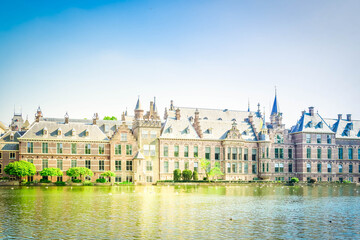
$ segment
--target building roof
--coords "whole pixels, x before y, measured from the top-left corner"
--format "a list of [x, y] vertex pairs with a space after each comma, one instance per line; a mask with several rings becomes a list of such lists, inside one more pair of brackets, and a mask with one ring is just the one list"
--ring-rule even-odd
[[331, 128], [335, 133], [335, 137], [339, 139], [360, 139], [360, 121], [358, 120], [353, 120], [349, 121], [345, 119], [326, 119], [327, 122]]
[[297, 133], [301, 132], [308, 133], [330, 133], [328, 134], [334, 133], [325, 120], [318, 113], [314, 113], [312, 117], [309, 113], [303, 112], [303, 113], [300, 119], [295, 126], [293, 126], [290, 133]]
[[173, 117], [168, 117], [164, 125], [160, 138], [166, 138], [187, 139], [198, 139], [200, 138], [196, 132], [190, 121], [186, 118], [180, 118], [180, 120], [177, 120]]
[[[55, 122], [47, 121], [41, 121], [39, 122], [35, 122], [31, 127], [20, 139], [31, 139], [54, 140], [70, 140], [75, 141], [73, 140], [90, 141], [106, 141], [110, 139], [100, 130], [99, 125], [95, 125], [84, 123], [78, 123], [70, 122], [67, 124]], [[44, 129], [48, 130], [46, 135]], [[61, 130], [61, 133], [58, 132]]]

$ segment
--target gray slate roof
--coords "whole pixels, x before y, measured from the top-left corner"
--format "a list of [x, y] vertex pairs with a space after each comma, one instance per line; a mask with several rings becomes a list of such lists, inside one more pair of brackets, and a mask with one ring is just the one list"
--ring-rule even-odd
[[360, 121], [358, 120], [346, 121], [348, 120], [343, 119], [337, 120], [339, 119], [326, 119], [326, 120], [332, 129], [336, 134], [335, 137], [341, 139], [360, 139]]
[[328, 134], [334, 133], [327, 123], [320, 115], [320, 114], [316, 113], [312, 116], [308, 113], [304, 112], [300, 119], [295, 126], [293, 126], [290, 132], [291, 133], [297, 133], [301, 132], [306, 133], [330, 133]]

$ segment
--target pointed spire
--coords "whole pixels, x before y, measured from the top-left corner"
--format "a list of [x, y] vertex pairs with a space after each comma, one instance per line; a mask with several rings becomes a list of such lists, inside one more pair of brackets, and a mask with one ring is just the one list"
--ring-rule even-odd
[[127, 112], [127, 108], [126, 106], [125, 116], [129, 115], [128, 114]]
[[135, 110], [141, 110], [140, 97], [138, 94], [138, 99], [136, 105]]
[[271, 115], [275, 115], [279, 114], [280, 111], [277, 99], [277, 90], [275, 86], [275, 96], [273, 105], [271, 113]]
[[153, 109], [155, 113], [156, 111], [157, 113], [156, 99], [156, 97], [154, 97]]
[[250, 101], [248, 97], [248, 112], [250, 112]]
[[263, 121], [262, 129], [264, 130], [267, 129], [266, 124], [265, 111], [265, 106], [264, 108]]

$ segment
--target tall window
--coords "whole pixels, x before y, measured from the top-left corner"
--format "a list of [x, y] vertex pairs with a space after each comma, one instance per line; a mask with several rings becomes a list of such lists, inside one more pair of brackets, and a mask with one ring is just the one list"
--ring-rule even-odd
[[331, 148], [328, 148], [328, 152], [327, 156], [328, 154], [328, 159], [331, 159], [332, 157], [332, 152]]
[[198, 162], [194, 162], [194, 173], [195, 171], [198, 172]]
[[99, 160], [99, 171], [104, 171], [104, 160]]
[[186, 146], [184, 148], [184, 157], [188, 157], [189, 155], [189, 148], [190, 147]]
[[317, 143], [321, 143], [321, 135], [319, 134], [316, 135], [317, 139]]
[[288, 149], [288, 157], [289, 159], [293, 159], [293, 149], [289, 148], [291, 149]]
[[257, 165], [256, 164], [252, 164], [252, 174], [256, 174], [257, 172]]
[[248, 172], [248, 163], [244, 163], [244, 173], [247, 174]]
[[241, 161], [238, 165], [239, 171], [239, 173], [242, 173], [242, 165]]
[[269, 172], [269, 163], [267, 163], [266, 166], [266, 172]]
[[353, 148], [349, 148], [348, 151], [348, 159], [351, 159], [349, 160], [353, 159]]
[[317, 166], [317, 172], [320, 173], [321, 173], [322, 164], [320, 163], [318, 163]]
[[142, 138], [146, 138], [144, 139], [148, 138], [148, 131], [146, 130], [142, 130]]
[[311, 157], [311, 148], [307, 148], [307, 158], [310, 159]]
[[27, 153], [33, 153], [33, 142], [28, 142], [27, 145]]
[[61, 143], [57, 143], [57, 152], [58, 154], [62, 154], [63, 152], [63, 144]]
[[133, 162], [128, 160], [127, 162], [126, 160], [126, 170], [128, 171], [132, 171], [132, 164]]
[[127, 133], [121, 133], [120, 138], [121, 136], [121, 141], [127, 141]]
[[99, 154], [102, 154], [100, 155], [104, 154], [104, 144], [99, 144]]
[[121, 160], [116, 160], [115, 163], [115, 171], [121, 171]]
[[279, 171], [279, 164], [277, 163], [275, 163], [275, 173], [278, 173]]
[[279, 149], [277, 148], [274, 149], [275, 153], [275, 159], [278, 159], [279, 157]]
[[269, 158], [269, 147], [267, 147], [266, 152], [266, 158]]
[[152, 139], [157, 137], [156, 131], [151, 131], [150, 134], [150, 136]]
[[237, 160], [237, 148], [232, 148], [232, 158], [233, 160]]
[[48, 168], [48, 160], [47, 159], [43, 159], [42, 162], [42, 169]]
[[185, 169], [188, 170], [189, 168], [189, 162], [185, 162]]
[[126, 155], [132, 155], [132, 145], [126, 145]]
[[311, 134], [306, 134], [306, 143], [311, 143]]
[[311, 164], [309, 163], [307, 163], [307, 172], [310, 173], [311, 171]]
[[211, 151], [210, 147], [205, 147], [205, 159], [210, 160], [210, 157]]
[[293, 172], [293, 165], [294, 164], [290, 163], [288, 165], [288, 172], [291, 173]]
[[179, 147], [180, 146], [176, 145], [174, 147], [174, 157], [178, 157], [179, 155]]
[[[257, 151], [257, 149], [252, 149], [252, 160], [255, 161], [256, 161]], [[282, 148], [282, 150], [283, 150], [283, 149]]]
[[0, 164], [0, 174], [2, 174], [2, 164]]
[[71, 161], [71, 168], [76, 167], [77, 167], [77, 160], [73, 159]]
[[175, 166], [174, 167], [175, 169], [179, 169], [179, 162], [177, 162], [179, 161], [175, 162]]
[[246, 160], [247, 162], [248, 158], [248, 150], [246, 147], [244, 150], [244, 160]]
[[58, 169], [63, 170], [63, 160], [62, 159], [58, 159], [57, 162], [57, 168], [60, 168]]
[[331, 139], [331, 135], [327, 135], [327, 144], [331, 144], [332, 140]]
[[121, 144], [116, 144], [115, 147], [115, 155], [121, 155]]
[[242, 160], [242, 148], [239, 148], [239, 158], [237, 159]]
[[349, 173], [353, 173], [353, 165], [351, 163], [349, 166]]
[[284, 171], [284, 164], [283, 163], [279, 163], [279, 172], [283, 173]]
[[42, 143], [42, 153], [48, 153], [48, 143]]
[[167, 173], [169, 172], [169, 163], [170, 162], [166, 161], [164, 163], [164, 172]]
[[16, 157], [16, 153], [14, 152], [10, 152], [9, 156], [10, 154], [9, 158], [11, 159], [15, 159]]
[[220, 160], [220, 147], [215, 147], [215, 160]]
[[360, 147], [358, 150], [358, 160], [360, 160]]
[[85, 160], [85, 167], [89, 169], [91, 169], [91, 160]]
[[343, 167], [341, 163], [339, 166], [339, 173], [342, 173], [343, 171]]
[[339, 159], [343, 159], [343, 148], [338, 148], [338, 157]]
[[198, 157], [198, 146], [194, 146], [194, 157]]
[[144, 153], [145, 156], [148, 156], [150, 153], [150, 145], [143, 145]]
[[146, 161], [146, 171], [152, 171], [152, 161]]
[[318, 148], [317, 151], [317, 158], [320, 159], [321, 159], [321, 148]]
[[166, 158], [168, 155], [168, 146], [164, 146], [164, 150], [163, 154]]
[[231, 173], [231, 167], [230, 163], [227, 163], [227, 173]]
[[156, 154], [156, 145], [152, 144], [151, 146], [150, 144], [150, 156], [155, 156]]
[[237, 173], [237, 164], [236, 163], [232, 163], [232, 173]]
[[230, 160], [231, 160], [231, 149], [229, 146], [227, 149], [227, 159]]
[[330, 173], [331, 173], [332, 170], [332, 166], [329, 162], [327, 165], [327, 172]]
[[91, 154], [91, 144], [85, 144], [85, 154]]
[[73, 154], [77, 154], [77, 144], [76, 143], [72, 143], [71, 146], [71, 153]]
[[27, 160], [29, 163], [33, 163], [33, 159], [29, 159]]

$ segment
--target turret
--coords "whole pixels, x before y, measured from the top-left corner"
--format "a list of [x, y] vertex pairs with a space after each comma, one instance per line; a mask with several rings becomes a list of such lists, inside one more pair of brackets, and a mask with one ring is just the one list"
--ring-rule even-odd
[[67, 111], [64, 117], [65, 119], [64, 123], [67, 124], [69, 123], [69, 116]]
[[139, 96], [138, 98], [134, 112], [135, 114], [135, 118], [136, 120], [143, 119], [143, 114], [144, 110], [141, 109], [140, 98]]
[[37, 113], [35, 115], [35, 121], [38, 122], [39, 122], [42, 117], [43, 117], [42, 112], [40, 106], [38, 106]]

